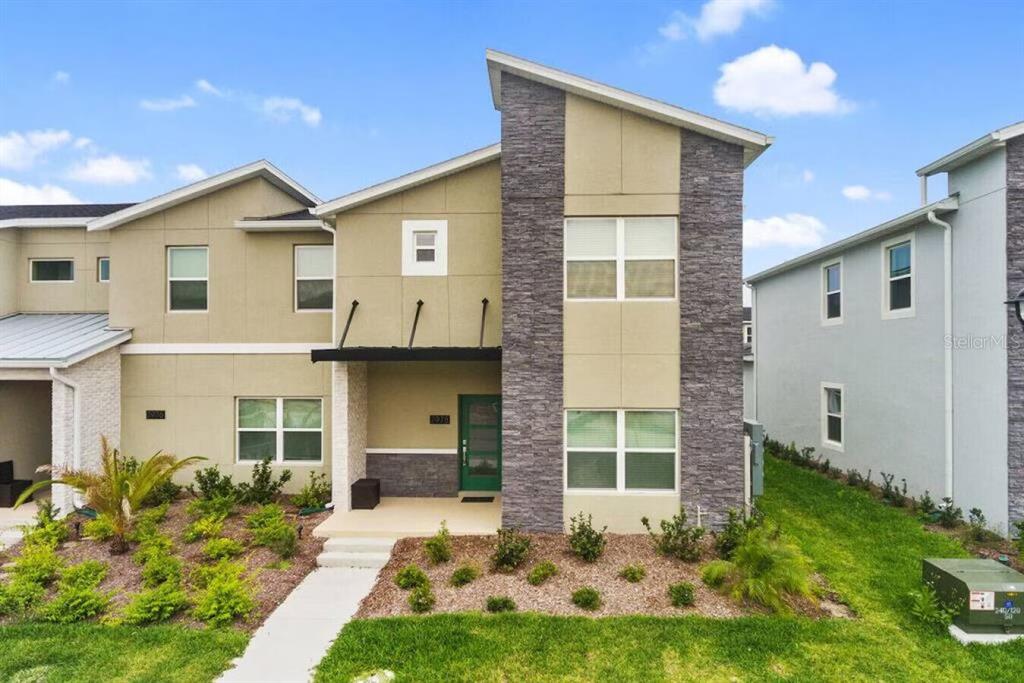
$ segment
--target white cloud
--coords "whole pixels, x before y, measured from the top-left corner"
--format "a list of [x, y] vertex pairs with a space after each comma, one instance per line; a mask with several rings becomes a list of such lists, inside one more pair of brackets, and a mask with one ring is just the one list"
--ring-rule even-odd
[[179, 110], [177, 109], [196, 107], [196, 102], [190, 95], [182, 95], [181, 97], [150, 100], [141, 100], [138, 105], [144, 109], [151, 111], [157, 111], [161, 112]]
[[739, 30], [748, 16], [752, 15], [763, 16], [774, 4], [774, 0], [710, 0], [702, 6], [699, 16], [693, 17], [677, 10], [672, 13], [667, 23], [658, 28], [658, 32], [666, 41], [675, 42], [683, 40], [693, 31], [702, 42], [707, 42], [717, 36], [732, 34]]
[[861, 185], [851, 185], [842, 188], [842, 193], [844, 197], [852, 201], [880, 200], [885, 201], [891, 199], [891, 194], [886, 191], [873, 190], [867, 186]]
[[51, 78], [54, 83], [60, 85], [65, 85], [69, 83], [71, 79], [71, 75], [67, 72], [62, 70], [58, 70], [53, 74]]
[[688, 16], [683, 13], [675, 10], [671, 15], [670, 20], [662, 26], [658, 28], [658, 33], [665, 39], [672, 42], [680, 41], [686, 38], [687, 34], [686, 28], [691, 20]]
[[5, 178], [0, 177], [0, 205], [35, 204], [61, 204], [82, 203], [79, 199], [66, 189], [49, 184], [38, 186], [24, 184]]
[[200, 79], [196, 81], [195, 86], [201, 91], [219, 97], [223, 97], [226, 93], [215, 86], [205, 79]]
[[714, 100], [721, 106], [762, 116], [789, 116], [801, 114], [835, 114], [849, 112], [853, 105], [840, 97], [833, 87], [837, 74], [830, 66], [822, 62], [815, 62], [807, 66], [796, 52], [770, 44], [720, 67], [722, 74], [714, 88]]
[[94, 146], [93, 140], [87, 137], [79, 137], [74, 141], [73, 146], [76, 149], [83, 149], [90, 148]]
[[47, 152], [60, 147], [68, 143], [72, 136], [68, 130], [43, 130], [29, 131], [23, 134], [13, 130], [5, 136], [0, 136], [0, 167], [15, 169], [25, 169], [30, 167], [35, 163], [36, 159]]
[[743, 247], [752, 248], [777, 246], [792, 247], [816, 247], [822, 244], [825, 226], [817, 217], [796, 213], [789, 213], [783, 216], [774, 216], [763, 219], [744, 219], [743, 224]]
[[72, 180], [82, 182], [111, 185], [132, 184], [153, 177], [149, 169], [150, 164], [149, 160], [130, 160], [114, 154], [103, 157], [94, 157], [72, 167], [68, 172], [67, 177]]
[[208, 173], [198, 165], [194, 164], [180, 164], [176, 166], [176, 174], [179, 180], [190, 183], [198, 181], [208, 177]]
[[815, 173], [809, 169], [805, 169], [802, 173], [802, 178], [805, 183], [812, 183], [815, 179]]
[[287, 122], [291, 120], [294, 114], [298, 113], [304, 123], [312, 127], [318, 126], [323, 118], [318, 108], [308, 105], [296, 98], [270, 97], [263, 100], [262, 107], [265, 114], [276, 121]]

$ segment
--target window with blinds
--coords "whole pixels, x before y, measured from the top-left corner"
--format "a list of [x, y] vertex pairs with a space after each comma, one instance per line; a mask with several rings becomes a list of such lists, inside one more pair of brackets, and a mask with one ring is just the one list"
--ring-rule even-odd
[[678, 247], [675, 217], [640, 217], [636, 218], [570, 218], [565, 221], [565, 293], [566, 299], [585, 300], [642, 300], [675, 298], [677, 290], [677, 257]]
[[674, 491], [676, 486], [677, 440], [676, 433], [677, 413], [673, 410], [568, 410], [566, 414], [566, 489], [618, 492], [661, 491]]

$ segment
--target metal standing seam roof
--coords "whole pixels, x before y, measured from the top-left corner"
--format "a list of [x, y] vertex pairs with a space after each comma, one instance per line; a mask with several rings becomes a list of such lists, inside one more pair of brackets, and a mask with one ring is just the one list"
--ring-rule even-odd
[[118, 345], [131, 338], [131, 330], [109, 328], [108, 314], [102, 313], [85, 313], [63, 314], [17, 314], [0, 319], [0, 368], [22, 368], [49, 367], [64, 368]]

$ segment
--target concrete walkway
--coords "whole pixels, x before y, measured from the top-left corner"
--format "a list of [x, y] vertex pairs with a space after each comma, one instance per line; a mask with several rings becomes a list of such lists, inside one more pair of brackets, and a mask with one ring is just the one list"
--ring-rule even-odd
[[324, 657], [331, 643], [356, 611], [361, 600], [368, 594], [376, 579], [378, 569], [332, 568], [320, 568], [308, 575], [270, 616], [264, 624], [254, 635], [245, 652], [219, 680], [223, 683], [305, 683], [312, 679], [312, 670]]

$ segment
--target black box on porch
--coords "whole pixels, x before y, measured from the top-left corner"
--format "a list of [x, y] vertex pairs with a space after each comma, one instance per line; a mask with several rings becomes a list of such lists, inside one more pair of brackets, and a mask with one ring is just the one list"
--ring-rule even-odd
[[373, 478], [364, 478], [358, 480], [351, 485], [351, 505], [352, 509], [373, 509], [380, 503], [380, 480]]
[[14, 504], [24, 491], [32, 485], [32, 480], [22, 480], [14, 479], [12, 482], [0, 484], [0, 507], [9, 508], [14, 506]]

